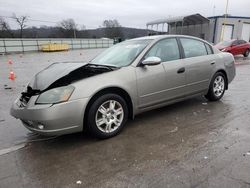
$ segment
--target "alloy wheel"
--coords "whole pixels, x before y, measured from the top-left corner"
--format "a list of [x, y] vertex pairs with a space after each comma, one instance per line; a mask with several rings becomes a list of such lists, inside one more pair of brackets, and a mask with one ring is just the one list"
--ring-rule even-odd
[[213, 88], [214, 95], [217, 97], [219, 97], [223, 94], [225, 87], [225, 81], [223, 77], [224, 76], [218, 75], [215, 79], [214, 81]]
[[124, 115], [124, 111], [122, 106], [118, 101], [114, 100], [110, 100], [106, 101], [100, 105], [96, 113], [95, 119], [95, 123], [96, 123], [98, 129], [105, 133], [111, 133], [118, 129], [121, 125], [123, 121]]

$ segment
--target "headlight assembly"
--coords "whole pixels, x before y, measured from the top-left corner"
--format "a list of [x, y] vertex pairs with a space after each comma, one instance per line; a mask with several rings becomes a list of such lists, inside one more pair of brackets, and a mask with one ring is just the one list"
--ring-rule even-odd
[[70, 85], [70, 86], [59, 87], [57, 88], [51, 89], [39, 95], [38, 99], [36, 100], [36, 104], [52, 104], [64, 102], [68, 101], [75, 88], [73, 88], [75, 87]]

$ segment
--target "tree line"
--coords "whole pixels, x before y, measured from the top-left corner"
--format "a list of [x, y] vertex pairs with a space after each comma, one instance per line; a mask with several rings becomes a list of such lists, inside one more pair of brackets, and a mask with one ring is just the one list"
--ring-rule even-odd
[[[39, 38], [45, 36], [45, 37], [62, 38], [71, 38], [88, 37], [95, 38], [95, 33], [90, 37], [89, 31], [87, 31], [85, 25], [78, 25], [72, 18], [61, 20], [63, 21], [58, 22], [55, 26], [49, 27], [45, 25], [38, 27], [28, 27], [27, 23], [29, 20], [29, 16], [26, 15], [18, 16], [14, 14], [9, 18], [13, 19], [18, 26], [18, 29], [12, 29], [7, 21], [2, 17], [0, 17], [0, 38]], [[103, 37], [112, 38], [123, 38], [120, 24], [117, 19], [104, 20], [99, 28], [102, 29]]]

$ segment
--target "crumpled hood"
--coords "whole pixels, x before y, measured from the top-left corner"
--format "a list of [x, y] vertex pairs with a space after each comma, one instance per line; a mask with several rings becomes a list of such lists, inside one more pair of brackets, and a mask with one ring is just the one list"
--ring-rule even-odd
[[81, 79], [99, 74], [106, 72], [112, 71], [112, 69], [107, 67], [101, 66], [97, 66], [81, 62], [64, 62], [62, 63], [54, 63], [49, 66], [43, 70], [36, 74], [29, 84], [29, 87], [33, 88], [31, 89], [33, 90], [42, 91], [54, 88], [56, 87], [65, 86], [73, 82]]

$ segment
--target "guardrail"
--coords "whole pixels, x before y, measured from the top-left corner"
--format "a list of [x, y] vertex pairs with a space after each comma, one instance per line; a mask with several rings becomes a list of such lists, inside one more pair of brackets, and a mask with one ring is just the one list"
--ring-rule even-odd
[[36, 51], [40, 51], [42, 47], [42, 45], [51, 43], [54, 44], [67, 44], [69, 45], [69, 49], [80, 49], [101, 48], [107, 48], [113, 45], [113, 40], [111, 39], [82, 39], [76, 38], [78, 39], [58, 38], [32, 38], [28, 39], [14, 38], [1, 38], [0, 41], [0, 52], [1, 54], [10, 53], [16, 53], [20, 52], [24, 53], [25, 52]]

